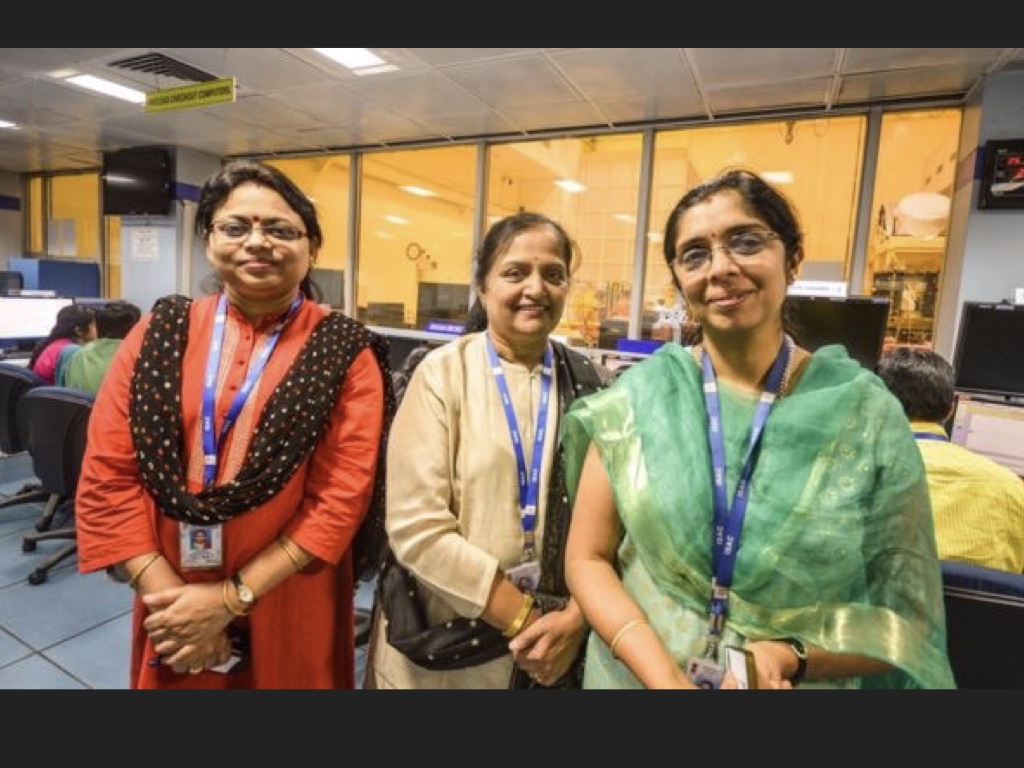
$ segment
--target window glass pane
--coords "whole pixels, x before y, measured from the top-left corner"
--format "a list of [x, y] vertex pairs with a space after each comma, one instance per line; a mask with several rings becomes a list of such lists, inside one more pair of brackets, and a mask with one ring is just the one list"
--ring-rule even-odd
[[962, 113], [959, 109], [888, 112], [882, 117], [875, 183], [872, 200], [872, 225], [868, 243], [862, 293], [890, 297], [890, 312], [886, 343], [932, 346], [941, 273], [946, 259], [948, 222], [953, 189]]
[[477, 151], [474, 145], [371, 153], [364, 155], [360, 183], [361, 195], [356, 293], [357, 317], [372, 326], [425, 329], [431, 321], [464, 321], [468, 309], [473, 242]]
[[50, 181], [51, 208], [47, 222], [46, 255], [50, 257], [66, 257], [99, 262], [101, 257], [100, 234], [100, 178], [98, 173], [53, 176]]
[[684, 192], [695, 184], [729, 167], [744, 167], [769, 177], [789, 198], [799, 213], [805, 236], [805, 257], [799, 279], [847, 281], [850, 275], [866, 124], [865, 116], [759, 122], [661, 132], [656, 135], [650, 227], [647, 238], [642, 338], [678, 339], [678, 311], [682, 305], [663, 255], [661, 238], [668, 215]]
[[44, 241], [44, 220], [45, 208], [43, 198], [43, 178], [37, 176], [29, 179], [28, 186], [27, 221], [28, 222], [27, 253], [36, 256], [43, 255], [45, 246]]
[[317, 263], [312, 278], [323, 294], [323, 302], [344, 310], [344, 276], [348, 261], [349, 213], [349, 186], [351, 163], [349, 155], [326, 155], [313, 157], [267, 159], [266, 163], [277, 167], [289, 176], [313, 201], [317, 210], [323, 235], [323, 245], [317, 256]]
[[631, 133], [553, 140], [540, 140], [495, 145], [490, 148], [486, 211], [488, 225], [519, 209], [544, 213], [560, 222], [580, 246], [582, 260], [575, 274], [562, 320], [555, 333], [564, 336], [573, 345], [595, 347], [608, 345], [614, 350], [616, 339], [609, 336], [609, 329], [628, 326], [635, 259], [642, 133]]

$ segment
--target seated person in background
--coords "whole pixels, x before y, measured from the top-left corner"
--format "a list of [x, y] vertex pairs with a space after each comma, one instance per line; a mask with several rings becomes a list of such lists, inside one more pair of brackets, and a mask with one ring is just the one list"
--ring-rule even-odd
[[95, 313], [97, 338], [76, 349], [70, 349], [70, 354], [58, 364], [56, 384], [71, 387], [96, 394], [114, 355], [123, 339], [141, 317], [141, 309], [130, 301], [114, 300], [99, 307]]
[[942, 424], [952, 413], [955, 403], [953, 369], [949, 362], [933, 351], [921, 348], [897, 347], [883, 353], [877, 373], [901, 403], [908, 417], [925, 465], [940, 558], [965, 562], [1015, 573], [1024, 573], [1024, 482], [1009, 469], [964, 447], [950, 442]]
[[41, 377], [49, 385], [56, 384], [56, 370], [58, 359], [63, 349], [69, 345], [82, 345], [96, 338], [97, 334], [93, 309], [87, 306], [78, 304], [71, 304], [59, 310], [55, 323], [48, 336], [37, 344], [29, 361], [28, 368]]

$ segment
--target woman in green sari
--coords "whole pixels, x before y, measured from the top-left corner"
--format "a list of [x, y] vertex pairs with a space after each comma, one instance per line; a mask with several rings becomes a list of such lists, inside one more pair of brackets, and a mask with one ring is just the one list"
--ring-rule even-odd
[[593, 688], [657, 688], [738, 687], [737, 678], [725, 669], [726, 646], [746, 647], [756, 668], [750, 687], [907, 688], [953, 688], [947, 652], [940, 572], [923, 466], [902, 408], [878, 378], [834, 344], [811, 354], [797, 346], [784, 327], [784, 301], [803, 257], [803, 238], [795, 212], [783, 195], [753, 173], [733, 169], [687, 192], [669, 215], [664, 240], [665, 257], [691, 316], [701, 324], [701, 342], [685, 347], [670, 343], [620, 376], [614, 387], [577, 401], [564, 424], [567, 478], [575, 502], [566, 555], [567, 582], [590, 627], [583, 686]]

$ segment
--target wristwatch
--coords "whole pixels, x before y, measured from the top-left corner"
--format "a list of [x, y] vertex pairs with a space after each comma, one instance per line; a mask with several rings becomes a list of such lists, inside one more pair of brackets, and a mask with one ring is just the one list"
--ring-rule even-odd
[[235, 588], [238, 599], [242, 604], [245, 611], [248, 612], [256, 603], [257, 599], [251, 587], [244, 583], [239, 573], [236, 572], [230, 579]]
[[803, 642], [796, 638], [791, 637], [787, 638], [781, 638], [780, 641], [787, 644], [791, 648], [797, 659], [797, 667], [795, 671], [789, 678], [791, 685], [795, 688], [802, 682], [807, 670], [808, 654]]

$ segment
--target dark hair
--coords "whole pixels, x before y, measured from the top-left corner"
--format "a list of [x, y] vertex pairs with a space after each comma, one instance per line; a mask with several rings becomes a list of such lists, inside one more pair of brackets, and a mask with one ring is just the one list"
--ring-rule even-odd
[[520, 212], [508, 216], [498, 221], [488, 229], [475, 260], [473, 280], [478, 290], [483, 288], [488, 274], [496, 259], [507, 251], [516, 237], [526, 231], [548, 227], [554, 231], [559, 241], [559, 253], [570, 274], [574, 272], [579, 263], [579, 250], [576, 243], [559, 223], [544, 214], [531, 212]]
[[910, 347], [896, 347], [883, 353], [877, 367], [877, 374], [900, 402], [909, 420], [943, 423], [949, 416], [955, 402], [954, 372], [951, 364], [939, 354], [929, 349]]
[[37, 343], [27, 366], [32, 369], [40, 355], [51, 342], [60, 339], [69, 339], [76, 342], [76, 334], [84, 331], [96, 318], [93, 309], [83, 304], [71, 304], [60, 309], [57, 314], [55, 323], [48, 336]]
[[95, 316], [98, 338], [123, 339], [141, 317], [141, 309], [133, 303], [123, 300], [113, 300], [96, 309]]
[[466, 334], [486, 330], [488, 322], [486, 311], [481, 302], [478, 295], [469, 309], [463, 331]]
[[[724, 191], [733, 190], [740, 195], [748, 212], [764, 221], [779, 237], [784, 246], [787, 274], [794, 275], [804, 257], [803, 245], [804, 237], [795, 208], [786, 196], [755, 173], [746, 169], [737, 168], [726, 170], [692, 188], [684, 194], [668, 216], [663, 239], [663, 254], [677, 290], [682, 294], [682, 288], [671, 266], [676, 256], [675, 249], [682, 216], [693, 207]], [[792, 330], [788, 301], [783, 304], [783, 323], [787, 330]], [[700, 332], [697, 328], [692, 335], [699, 342]]]
[[[210, 236], [214, 216], [234, 189], [246, 183], [254, 183], [278, 193], [301, 219], [311, 245], [318, 250], [323, 244], [323, 235], [314, 203], [288, 176], [275, 167], [252, 160], [241, 159], [228, 162], [216, 173], [209, 177], [201, 188], [194, 226], [196, 236], [206, 242]], [[300, 285], [300, 291], [308, 298], [318, 301], [322, 300], [322, 292], [307, 273]], [[219, 279], [215, 274], [208, 282], [207, 288], [216, 286], [219, 290]]]

